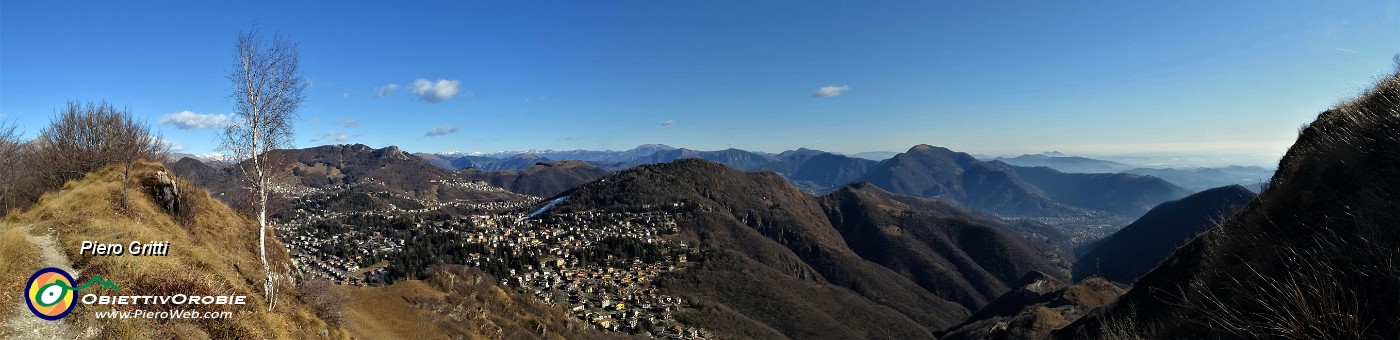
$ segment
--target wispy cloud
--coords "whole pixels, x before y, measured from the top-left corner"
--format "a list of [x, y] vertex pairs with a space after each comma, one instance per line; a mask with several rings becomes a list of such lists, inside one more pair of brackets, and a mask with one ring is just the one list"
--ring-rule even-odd
[[440, 126], [436, 127], [427, 132], [425, 136], [432, 137], [445, 135], [455, 133], [459, 131], [459, 128], [453, 126], [445, 125]]
[[376, 92], [376, 97], [381, 97], [379, 98], [385, 97], [389, 95], [400, 86], [394, 83], [391, 83], [379, 88]]
[[335, 124], [347, 128], [353, 128], [358, 126], [361, 122], [357, 119], [342, 119], [336, 121]]
[[821, 97], [825, 98], [839, 96], [844, 92], [850, 89], [848, 86], [841, 85], [841, 86], [832, 85], [822, 87], [815, 91], [810, 94], [814, 97]]
[[342, 132], [334, 131], [330, 131], [316, 136], [317, 137], [312, 138], [312, 142], [319, 143], [336, 143], [348, 141], [351, 137], [347, 134]]
[[150, 136], [154, 139], [160, 144], [168, 146], [170, 151], [178, 152], [183, 151], [187, 148], [182, 144], [172, 140], [161, 138], [157, 136]]
[[159, 117], [158, 124], [172, 126], [178, 129], [185, 130], [196, 130], [220, 127], [224, 127], [230, 123], [230, 115], [224, 114], [199, 114], [188, 110], [180, 112], [169, 114]]
[[661, 122], [662, 127], [663, 126], [669, 126], [677, 124], [677, 121], [673, 119], [669, 120], [668, 120]]
[[412, 91], [422, 99], [434, 103], [439, 103], [457, 96], [459, 92], [460, 81], [454, 80], [441, 79], [435, 82], [420, 78], [413, 82]]
[[1360, 53], [1360, 52], [1353, 50], [1342, 48], [1334, 48], [1335, 50], [1344, 52], [1353, 53]]

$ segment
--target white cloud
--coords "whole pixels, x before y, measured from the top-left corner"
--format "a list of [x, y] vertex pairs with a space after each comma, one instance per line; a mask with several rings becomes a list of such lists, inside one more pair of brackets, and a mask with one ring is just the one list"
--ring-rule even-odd
[[841, 95], [844, 92], [849, 90], [850, 88], [847, 86], [842, 85], [842, 86], [831, 85], [822, 87], [815, 91], [810, 94], [814, 97], [833, 97]]
[[342, 132], [335, 131], [331, 131], [319, 135], [313, 138], [311, 141], [317, 143], [336, 143], [348, 141], [350, 138], [350, 136]]
[[199, 114], [188, 110], [180, 112], [165, 115], [158, 119], [158, 124], [173, 126], [182, 130], [194, 130], [223, 127], [229, 124], [231, 116], [227, 114]]
[[389, 95], [399, 87], [396, 83], [391, 83], [379, 88], [376, 93], [376, 97], [385, 97]]
[[356, 119], [342, 119], [336, 121], [335, 124], [348, 128], [353, 128], [361, 124], [360, 120]]
[[436, 136], [440, 136], [454, 133], [459, 131], [459, 128], [452, 126], [446, 125], [442, 125], [432, 129], [426, 133], [426, 136], [431, 137]]
[[676, 125], [677, 121], [673, 119], [671, 120], [667, 120], [662, 122], [661, 125], [666, 126]]
[[459, 92], [460, 81], [454, 80], [441, 79], [435, 82], [420, 78], [414, 81], [412, 91], [424, 100], [434, 103], [438, 103], [449, 99], [457, 95]]

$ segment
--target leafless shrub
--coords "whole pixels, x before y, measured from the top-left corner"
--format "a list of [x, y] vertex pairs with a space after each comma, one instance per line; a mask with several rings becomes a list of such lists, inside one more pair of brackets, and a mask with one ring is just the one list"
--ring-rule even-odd
[[0, 215], [4, 214], [10, 210], [20, 208], [20, 201], [16, 179], [20, 178], [19, 162], [23, 157], [24, 147], [20, 140], [20, 134], [17, 130], [17, 126], [7, 121], [0, 121], [0, 178], [7, 179], [0, 182]]
[[[132, 164], [139, 160], [164, 161], [168, 156], [168, 147], [160, 141], [159, 137], [151, 134], [151, 130], [147, 124], [135, 120], [128, 110], [120, 110], [105, 102], [83, 104], [76, 102], [69, 102], [66, 108], [45, 128], [29, 148], [19, 147], [19, 151], [14, 151], [21, 160], [23, 169], [15, 176], [18, 188], [10, 188], [18, 193], [19, 205], [26, 205], [37, 199], [40, 194], [61, 188], [67, 181], [81, 178], [87, 173], [112, 164], [124, 164], [129, 172]], [[14, 141], [2, 143], [8, 145], [18, 143]]]
[[336, 327], [342, 327], [346, 319], [345, 311], [348, 307], [349, 298], [343, 291], [337, 290], [329, 280], [317, 278], [303, 281], [299, 288], [305, 302], [311, 306], [315, 314], [330, 325]]

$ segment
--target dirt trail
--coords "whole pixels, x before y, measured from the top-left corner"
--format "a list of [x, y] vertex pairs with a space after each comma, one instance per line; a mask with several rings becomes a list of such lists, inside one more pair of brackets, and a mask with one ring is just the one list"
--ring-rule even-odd
[[[15, 331], [5, 336], [15, 339], [75, 339], [79, 337], [72, 324], [63, 320], [53, 321], [44, 320], [34, 316], [25, 304], [19, 304], [17, 313], [11, 314], [14, 315], [3, 323], [4, 329]], [[55, 267], [64, 270], [77, 279], [80, 274], [72, 268], [72, 264], [61, 249], [52, 234], [47, 234], [36, 236], [31, 233], [25, 233], [28, 241], [40, 247], [42, 260], [41, 265], [45, 267]]]

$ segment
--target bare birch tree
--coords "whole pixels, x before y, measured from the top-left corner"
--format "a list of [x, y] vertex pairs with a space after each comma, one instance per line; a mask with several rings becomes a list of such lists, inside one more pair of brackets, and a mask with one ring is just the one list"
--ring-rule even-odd
[[291, 124], [302, 101], [306, 82], [299, 70], [299, 54], [296, 44], [285, 41], [280, 35], [275, 35], [270, 46], [265, 46], [256, 29], [249, 32], [240, 32], [235, 49], [235, 62], [227, 77], [233, 82], [233, 98], [237, 104], [232, 120], [221, 137], [221, 148], [230, 154], [255, 197], [256, 218], [259, 224], [259, 249], [261, 264], [265, 273], [264, 292], [271, 310], [276, 304], [275, 292], [278, 275], [270, 268], [267, 257], [266, 242], [269, 226], [267, 218], [268, 190], [274, 170], [268, 165], [267, 152], [290, 146], [292, 142], [293, 128]]

